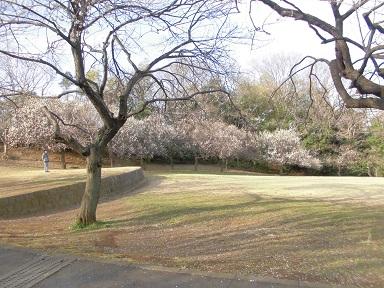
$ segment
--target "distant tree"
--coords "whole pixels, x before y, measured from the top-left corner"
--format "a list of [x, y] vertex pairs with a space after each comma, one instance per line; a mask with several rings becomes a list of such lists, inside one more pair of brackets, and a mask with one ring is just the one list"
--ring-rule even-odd
[[11, 122], [12, 115], [14, 114], [18, 106], [16, 102], [15, 101], [16, 99], [12, 100], [5, 97], [0, 97], [0, 141], [3, 145], [3, 150], [2, 155], [0, 159], [7, 160], [8, 158], [8, 149], [9, 141], [8, 132]]
[[212, 135], [210, 135], [206, 128], [205, 122], [201, 115], [195, 113], [194, 117], [188, 118], [190, 119], [185, 119], [181, 125], [183, 133], [187, 136], [187, 148], [193, 156], [194, 160], [194, 170], [197, 171], [199, 163], [199, 158], [207, 158], [211, 156], [210, 152], [212, 145]]
[[314, 168], [317, 169], [321, 167], [320, 160], [310, 154], [310, 152], [302, 147], [298, 133], [293, 130], [277, 130], [272, 132], [266, 131], [260, 133], [257, 139], [260, 143], [261, 155], [262, 159], [267, 162], [273, 164], [278, 165], [282, 171], [284, 165], [294, 165], [302, 167]]
[[28, 63], [19, 63], [15, 60], [0, 56], [0, 139], [4, 146], [3, 158], [7, 158], [7, 150], [9, 143], [8, 131], [11, 124], [11, 119], [16, 112], [17, 114], [17, 109], [24, 103], [24, 91], [33, 90], [42, 80], [41, 71], [38, 69], [34, 69], [32, 64]]
[[[294, 56], [279, 54], [274, 54], [265, 59], [257, 64], [253, 70], [252, 76], [256, 79], [246, 78], [240, 79], [234, 91], [234, 95], [233, 99], [235, 104], [241, 111], [247, 120], [247, 124], [254, 130], [260, 131], [267, 130], [272, 131], [276, 129], [287, 129], [290, 127], [295, 127], [299, 130], [308, 122], [309, 114], [313, 112], [317, 109], [313, 98], [308, 92], [309, 79], [300, 75], [294, 75], [294, 81], [286, 81], [286, 75], [289, 74], [291, 67], [297, 60], [298, 56]], [[317, 83], [312, 83], [313, 94], [329, 97], [329, 93], [324, 96], [323, 88]]]
[[266, 129], [268, 130], [272, 130], [276, 129], [278, 125], [282, 128], [288, 125], [289, 119], [285, 118], [285, 113], [280, 113], [284, 111], [284, 107], [279, 107], [273, 103], [274, 99], [270, 97], [271, 90], [270, 90], [259, 82], [252, 82], [248, 80], [244, 80], [235, 88], [235, 95], [234, 99], [236, 104], [245, 116], [249, 125], [255, 130], [261, 131]]
[[0, 141], [2, 142], [3, 146], [3, 152], [1, 158], [5, 160], [8, 158], [8, 146], [9, 142], [8, 137], [8, 132], [12, 110], [16, 108], [14, 107], [5, 101], [0, 100]]
[[357, 151], [352, 147], [348, 145], [343, 145], [341, 146], [340, 146], [337, 152], [337, 155], [333, 158], [334, 163], [338, 169], [338, 176], [341, 176], [341, 173], [343, 168], [347, 168], [351, 166], [355, 163], [357, 162], [359, 156]]
[[144, 160], [153, 158], [155, 155], [162, 156], [166, 155], [166, 150], [165, 143], [169, 140], [165, 138], [166, 136], [166, 128], [162, 117], [158, 114], [154, 114], [142, 119], [137, 119], [133, 117], [129, 118], [118, 134], [112, 142], [112, 147], [111, 147], [116, 155], [122, 158], [136, 158], [140, 160], [141, 166], [144, 166]]
[[38, 147], [41, 148], [53, 149], [56, 144], [53, 139], [54, 130], [48, 119], [46, 117], [42, 108], [42, 104], [40, 100], [32, 98], [25, 101], [26, 106], [20, 107], [17, 112], [12, 117], [8, 135], [11, 146]]
[[188, 141], [189, 139], [184, 127], [180, 121], [173, 121], [171, 122], [165, 118], [163, 118], [164, 123], [162, 127], [163, 128], [162, 135], [162, 140], [165, 150], [165, 154], [161, 156], [169, 157], [171, 168], [172, 170], [174, 167], [174, 158], [184, 158], [188, 153], [188, 149], [189, 145]]
[[[314, 110], [310, 112], [308, 120], [302, 131], [303, 138], [303, 142], [306, 148], [317, 154], [319, 158], [338, 169], [339, 171], [340, 165], [335, 159], [342, 159], [338, 156], [348, 150], [356, 154], [355, 160], [362, 159], [362, 152], [367, 149], [361, 146], [364, 146], [369, 118], [363, 111], [348, 109], [342, 106], [340, 107], [325, 106], [324, 100], [319, 99], [314, 104]], [[351, 162], [346, 162], [343, 167], [351, 166]]]
[[367, 144], [366, 154], [367, 172], [369, 176], [378, 176], [379, 172], [384, 165], [384, 128], [383, 115], [379, 114], [373, 119], [368, 131], [367, 140], [366, 138]]
[[[295, 63], [295, 57], [289, 57], [282, 55], [272, 55], [268, 60], [255, 67], [256, 80], [243, 79], [235, 90], [235, 103], [241, 110], [252, 130], [257, 131], [271, 131], [293, 127], [298, 131], [306, 149], [317, 155], [321, 160], [338, 169], [339, 165], [335, 160], [343, 149], [342, 146], [348, 144], [349, 148], [354, 150], [356, 154], [363, 153], [360, 145], [361, 137], [366, 131], [369, 120], [364, 111], [347, 109], [341, 100], [332, 91], [332, 82], [325, 67], [319, 65], [313, 68], [313, 72], [321, 76], [316, 76], [320, 81], [314, 81], [297, 73], [291, 81], [286, 81], [286, 75], [290, 73], [291, 66]], [[358, 159], [362, 159], [359, 154]]]
[[92, 141], [92, 137], [100, 124], [98, 121], [97, 114], [93, 107], [87, 103], [79, 103], [75, 101], [68, 101], [65, 106], [61, 106], [61, 100], [43, 99], [36, 97], [25, 97], [20, 107], [17, 108], [10, 118], [8, 130], [8, 142], [10, 146], [27, 147], [31, 147], [53, 151], [61, 152], [61, 168], [66, 169], [65, 156], [65, 150], [69, 148], [68, 146], [55, 140], [55, 127], [46, 116], [44, 106], [53, 111], [58, 111], [56, 115], [63, 123], [63, 131], [75, 138], [84, 145]]
[[221, 172], [224, 168], [227, 169], [228, 164], [228, 160], [234, 159], [240, 157], [241, 153], [245, 147], [245, 142], [246, 132], [238, 128], [233, 125], [229, 125], [220, 121], [216, 121], [209, 124], [209, 131], [211, 135], [213, 135], [212, 151], [211, 154], [221, 160]]

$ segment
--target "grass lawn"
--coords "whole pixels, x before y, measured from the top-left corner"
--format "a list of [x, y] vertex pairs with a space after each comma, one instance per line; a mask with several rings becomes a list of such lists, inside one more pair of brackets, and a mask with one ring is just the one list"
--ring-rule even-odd
[[[38, 168], [10, 167], [0, 166], [0, 198], [21, 194], [33, 192], [39, 190], [62, 186], [79, 182], [85, 181], [86, 174], [85, 173], [85, 169], [71, 169], [63, 170], [59, 169], [55, 170], [51, 170], [47, 173], [44, 172], [43, 168]], [[124, 170], [130, 169], [125, 167], [126, 168], [110, 168], [102, 170], [102, 177], [119, 174]]]
[[203, 174], [171, 173], [158, 171], [146, 174], [150, 182], [136, 193], [98, 205], [98, 219], [102, 222], [89, 229], [75, 230], [69, 228], [73, 222], [75, 210], [44, 216], [5, 221], [0, 221], [0, 242], [47, 249], [132, 262], [217, 272], [233, 272], [290, 279], [298, 279], [343, 284], [349, 287], [384, 287], [384, 178], [330, 177], [305, 177]]

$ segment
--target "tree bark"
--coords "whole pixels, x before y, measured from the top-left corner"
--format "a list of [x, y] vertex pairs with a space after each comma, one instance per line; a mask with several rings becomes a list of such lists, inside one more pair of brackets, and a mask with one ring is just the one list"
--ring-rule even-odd
[[66, 169], [66, 165], [65, 154], [65, 150], [61, 150], [60, 153], [60, 159], [61, 169]]
[[4, 142], [3, 143], [3, 160], [7, 160], [8, 158], [7, 144]]
[[0, 138], [3, 144], [3, 153], [2, 158], [3, 160], [7, 160], [8, 158], [7, 143], [5, 139], [6, 139], [6, 132], [3, 134], [5, 134], [4, 137], [2, 137]]
[[197, 171], [198, 169], [198, 158], [196, 155], [194, 158], [194, 170]]
[[111, 168], [115, 167], [115, 158], [113, 152], [109, 152], [110, 166]]
[[78, 217], [78, 223], [85, 225], [88, 225], [96, 222], [96, 210], [100, 194], [101, 182], [101, 169], [102, 165], [101, 158], [102, 152], [99, 147], [93, 146], [90, 149], [90, 153], [87, 157], [87, 163], [86, 170], [87, 174], [85, 192], [84, 192]]
[[371, 169], [369, 165], [367, 167], [367, 172], [369, 177], [372, 177]]

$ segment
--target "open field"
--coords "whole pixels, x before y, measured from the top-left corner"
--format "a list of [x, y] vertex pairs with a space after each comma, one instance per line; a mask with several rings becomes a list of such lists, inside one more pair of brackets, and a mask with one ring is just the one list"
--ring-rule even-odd
[[[33, 192], [39, 190], [57, 187], [85, 181], [86, 174], [85, 169], [50, 170], [47, 174], [43, 170], [43, 169], [19, 167], [10, 167], [0, 166], [0, 197], [6, 197], [20, 194]], [[102, 177], [120, 174], [123, 168], [102, 169]]]
[[70, 230], [76, 211], [68, 211], [51, 215], [6, 221], [0, 221], [0, 242], [12, 244], [139, 263], [220, 272], [231, 272], [343, 284], [349, 287], [384, 287], [384, 281], [384, 182], [383, 178], [259, 176], [249, 175], [222, 175], [190, 173], [166, 173], [158, 171], [146, 174], [150, 183], [135, 193], [100, 205], [98, 212], [99, 223], [93, 227], [82, 230]]

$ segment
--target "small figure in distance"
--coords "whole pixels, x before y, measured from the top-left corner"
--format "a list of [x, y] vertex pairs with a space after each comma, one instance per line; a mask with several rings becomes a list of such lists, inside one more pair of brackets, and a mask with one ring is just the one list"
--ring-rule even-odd
[[46, 151], [45, 149], [42, 155], [42, 160], [44, 164], [44, 171], [46, 172], [50, 172], [48, 171], [48, 167], [49, 159], [47, 149]]

